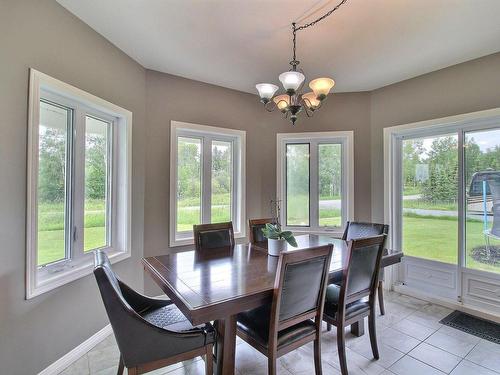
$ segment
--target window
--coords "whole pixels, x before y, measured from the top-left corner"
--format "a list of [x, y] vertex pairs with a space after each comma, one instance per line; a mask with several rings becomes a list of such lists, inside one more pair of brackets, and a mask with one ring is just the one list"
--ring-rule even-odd
[[245, 237], [244, 191], [245, 143], [245, 132], [241, 131], [172, 121], [171, 130], [170, 205], [171, 209], [170, 222], [170, 246], [177, 246], [193, 243], [192, 225], [203, 223], [215, 223], [232, 221], [236, 237]]
[[278, 134], [278, 156], [278, 198], [281, 202], [281, 221], [284, 226], [298, 232], [319, 232], [326, 231], [341, 232], [344, 223], [353, 215], [353, 159], [352, 148], [353, 132], [326, 132], [324, 133], [306, 133]]
[[131, 113], [125, 110], [39, 72], [31, 69], [30, 82], [27, 237], [27, 298], [33, 297], [91, 272], [93, 261], [92, 250], [105, 249], [113, 262], [130, 256], [128, 233], [130, 224], [129, 209], [129, 178]]

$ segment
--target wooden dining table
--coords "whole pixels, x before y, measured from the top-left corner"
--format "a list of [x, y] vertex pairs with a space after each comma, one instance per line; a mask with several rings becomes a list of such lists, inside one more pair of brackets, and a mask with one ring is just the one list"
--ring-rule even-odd
[[[235, 373], [236, 323], [236, 314], [260, 306], [271, 301], [278, 259], [267, 254], [267, 242], [249, 244], [238, 244], [230, 247], [202, 250], [194, 250], [143, 258], [144, 268], [164, 292], [184, 314], [194, 326], [213, 321], [217, 332], [217, 340], [215, 354], [216, 374], [230, 375]], [[329, 276], [331, 281], [339, 280], [346, 265], [347, 251], [347, 243], [342, 240], [322, 235], [309, 234], [296, 236], [298, 247], [287, 245], [286, 252], [329, 244], [334, 244]], [[403, 253], [388, 250], [382, 259], [382, 268], [400, 262]], [[364, 321], [351, 325], [351, 332], [358, 336], [364, 334]]]

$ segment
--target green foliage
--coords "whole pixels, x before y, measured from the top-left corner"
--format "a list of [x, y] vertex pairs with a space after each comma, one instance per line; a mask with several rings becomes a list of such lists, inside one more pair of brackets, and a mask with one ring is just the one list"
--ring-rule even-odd
[[86, 198], [95, 199], [105, 199], [106, 193], [106, 176], [107, 174], [106, 167], [107, 144], [105, 136], [91, 134], [93, 135], [87, 135], [86, 139], [85, 166], [85, 192]]
[[266, 238], [271, 239], [278, 240], [283, 239], [287, 241], [291, 246], [296, 247], [298, 246], [296, 240], [291, 231], [282, 231], [280, 226], [277, 224], [267, 223], [263, 229], [262, 230], [263, 233]]
[[39, 168], [38, 191], [38, 199], [43, 202], [59, 202], [64, 201], [65, 195], [65, 180], [66, 158], [66, 133], [64, 130], [52, 128], [44, 128], [44, 131], [40, 133], [39, 142]]

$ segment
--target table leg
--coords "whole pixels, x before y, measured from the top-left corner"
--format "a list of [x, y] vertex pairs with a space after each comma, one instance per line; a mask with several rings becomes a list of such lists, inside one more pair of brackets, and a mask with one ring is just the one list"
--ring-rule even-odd
[[234, 375], [235, 371], [235, 359], [236, 337], [236, 316], [233, 315], [223, 319], [215, 321], [215, 326], [218, 331], [215, 358], [216, 358], [215, 371], [215, 375]]
[[364, 319], [352, 324], [351, 327], [351, 333], [355, 336], [359, 337], [364, 335], [365, 331], [364, 326]]

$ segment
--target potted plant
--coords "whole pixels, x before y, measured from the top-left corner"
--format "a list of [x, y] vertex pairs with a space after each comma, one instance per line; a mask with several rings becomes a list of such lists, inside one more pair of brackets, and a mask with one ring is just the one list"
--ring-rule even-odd
[[271, 201], [272, 208], [274, 208], [275, 214], [275, 218], [274, 223], [267, 223], [262, 230], [264, 235], [268, 240], [268, 254], [272, 256], [279, 256], [280, 252], [286, 248], [286, 243], [287, 243], [294, 247], [297, 247], [297, 242], [291, 231], [282, 231], [281, 226], [279, 220], [279, 214], [280, 210], [279, 201]]

